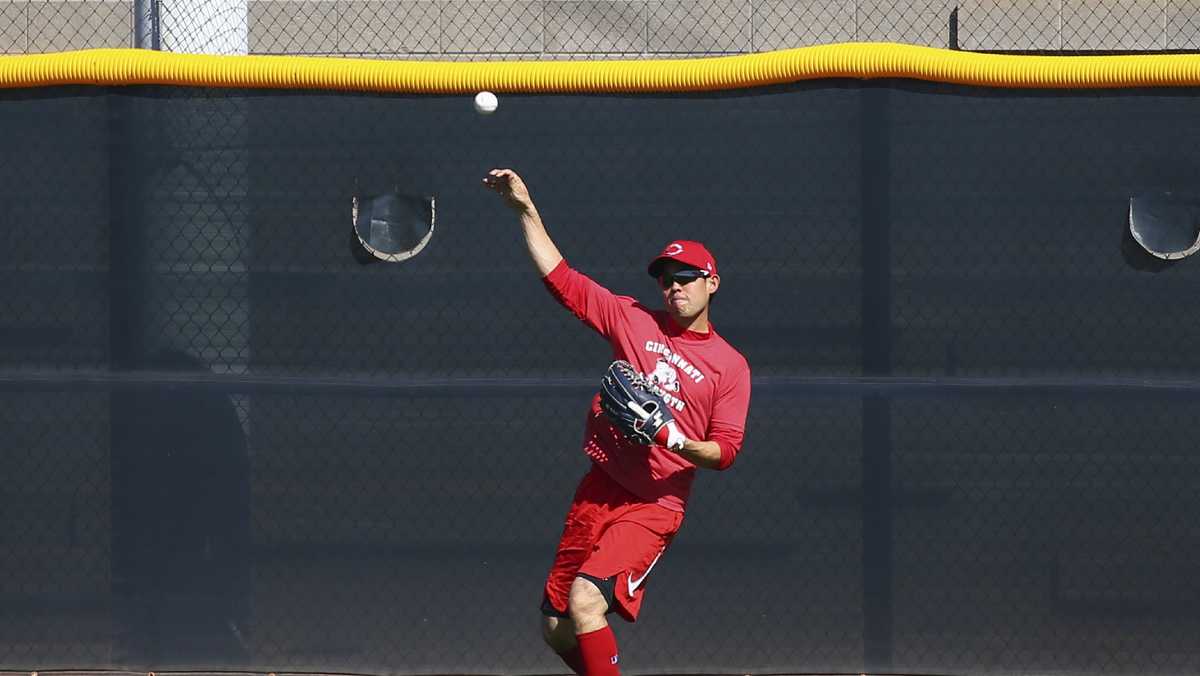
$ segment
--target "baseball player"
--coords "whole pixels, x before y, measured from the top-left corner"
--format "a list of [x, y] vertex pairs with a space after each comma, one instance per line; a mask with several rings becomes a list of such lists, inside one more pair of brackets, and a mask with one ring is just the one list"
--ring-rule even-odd
[[587, 417], [583, 450], [593, 463], [577, 488], [545, 587], [542, 604], [544, 640], [576, 674], [591, 676], [619, 675], [618, 647], [605, 615], [613, 612], [630, 622], [636, 621], [650, 574], [680, 527], [697, 467], [722, 470], [731, 466], [741, 448], [750, 395], [750, 370], [745, 358], [717, 334], [709, 318], [710, 300], [721, 284], [715, 259], [701, 243], [681, 240], [671, 242], [649, 263], [648, 272], [658, 283], [666, 309], [654, 311], [630, 297], [616, 295], [569, 266], [549, 236], [522, 179], [510, 169], [494, 169], [484, 179], [484, 184], [499, 193], [519, 215], [529, 253], [550, 294], [611, 344], [614, 359], [627, 361], [651, 384], [675, 422], [660, 444], [645, 445], [632, 441], [603, 414], [596, 396]]

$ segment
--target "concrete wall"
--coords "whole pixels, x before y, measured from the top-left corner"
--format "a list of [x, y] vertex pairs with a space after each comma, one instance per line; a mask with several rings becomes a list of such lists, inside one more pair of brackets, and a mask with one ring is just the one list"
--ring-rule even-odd
[[[742, 53], [847, 41], [890, 41], [944, 47], [949, 45], [951, 12], [958, 6], [959, 47], [976, 50], [1020, 49], [1083, 50], [1200, 49], [1200, 0], [749, 0], [250, 0], [249, 44], [253, 53], [360, 55], [405, 58], [471, 59], [498, 58], [634, 58], [692, 54]], [[128, 0], [0, 0], [0, 53], [31, 53], [132, 45], [132, 3]]]

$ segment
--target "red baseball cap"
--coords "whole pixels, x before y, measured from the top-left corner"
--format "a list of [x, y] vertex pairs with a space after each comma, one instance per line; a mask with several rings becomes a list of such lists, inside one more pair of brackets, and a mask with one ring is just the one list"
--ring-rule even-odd
[[674, 240], [667, 244], [663, 249], [649, 264], [647, 270], [651, 277], [658, 277], [661, 266], [665, 261], [673, 260], [685, 265], [703, 270], [712, 275], [718, 275], [715, 258], [702, 243], [688, 240]]

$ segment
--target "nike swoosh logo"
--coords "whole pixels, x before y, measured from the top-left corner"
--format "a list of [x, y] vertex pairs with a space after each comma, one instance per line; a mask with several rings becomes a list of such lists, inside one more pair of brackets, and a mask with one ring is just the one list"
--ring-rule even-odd
[[627, 579], [628, 589], [628, 593], [631, 598], [633, 597], [636, 590], [645, 580], [663, 553], [661, 550], [660, 552], [651, 563], [645, 572], [638, 578], [636, 580], [631, 576]]

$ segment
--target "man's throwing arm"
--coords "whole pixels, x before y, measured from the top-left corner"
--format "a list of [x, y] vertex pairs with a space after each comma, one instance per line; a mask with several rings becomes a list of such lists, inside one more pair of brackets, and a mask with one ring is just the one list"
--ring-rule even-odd
[[485, 185], [499, 193], [517, 213], [522, 227], [528, 251], [533, 263], [543, 278], [556, 268], [563, 258], [547, 231], [526, 186], [520, 176], [510, 169], [492, 169], [483, 180]]

